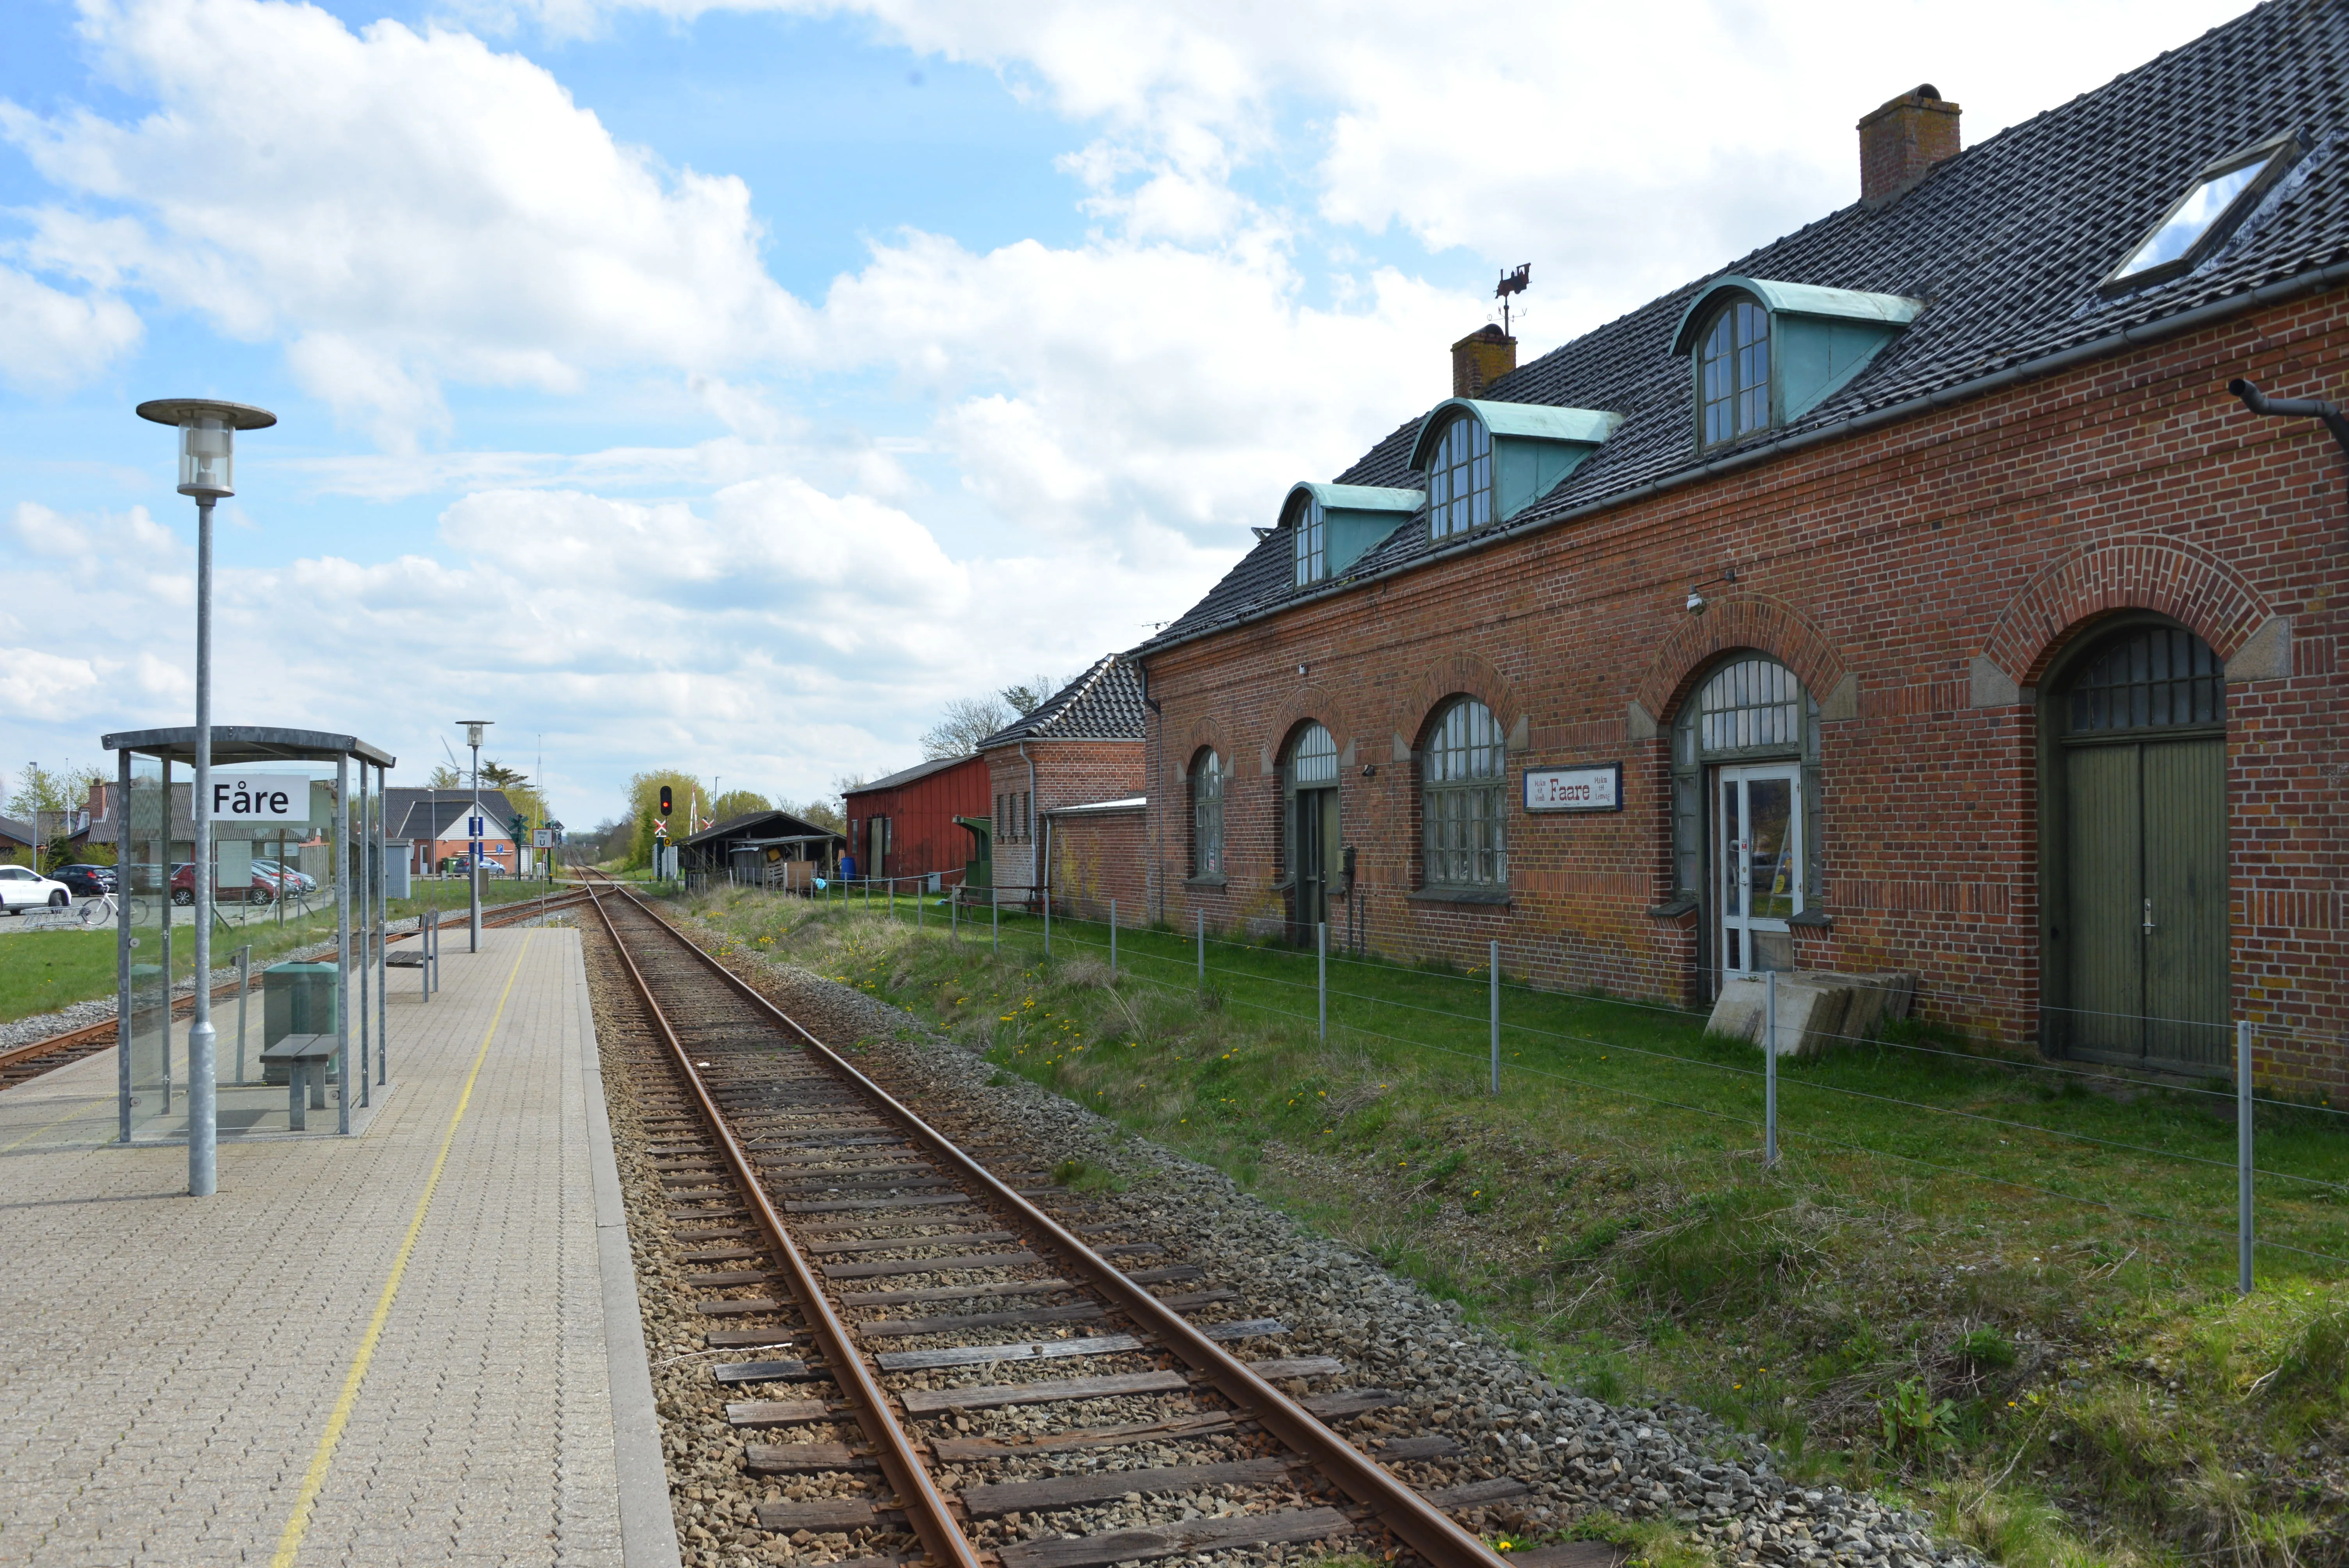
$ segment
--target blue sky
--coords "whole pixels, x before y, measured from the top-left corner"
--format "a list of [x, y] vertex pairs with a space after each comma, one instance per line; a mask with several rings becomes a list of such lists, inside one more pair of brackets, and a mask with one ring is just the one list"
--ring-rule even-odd
[[1964, 105], [1969, 145], [2227, 19], [2233, 4], [1979, 4], [1955, 30], [1945, 5], [1547, 6], [1495, 26], [1436, 5], [1039, 0], [479, 0], [393, 6], [244, 0], [13, 0], [0, 87], [0, 768], [98, 761], [100, 732], [190, 717], [193, 508], [171, 492], [170, 435], [131, 417], [140, 398], [196, 393], [269, 406], [283, 423], [245, 438], [219, 536], [222, 718], [358, 731], [426, 769], [460, 709], [495, 714], [513, 760], [543, 748], [557, 811], [579, 824], [614, 810], [631, 771], [677, 764], [794, 799], [905, 763], [943, 702], [1129, 645], [1205, 591], [1299, 478], [1325, 475], [1445, 390], [1445, 344], [1485, 320], [1499, 268], [1535, 263], [1521, 335], [1534, 354], [1854, 198], [1857, 116], [1923, 79]]

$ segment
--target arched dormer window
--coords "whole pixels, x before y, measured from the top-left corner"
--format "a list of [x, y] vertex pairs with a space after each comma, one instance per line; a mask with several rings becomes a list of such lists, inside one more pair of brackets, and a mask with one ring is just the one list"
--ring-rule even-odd
[[1704, 339], [1700, 363], [1703, 443], [1708, 446], [1733, 441], [1770, 426], [1769, 387], [1770, 333], [1768, 313], [1749, 299], [1734, 298], [1721, 309]]
[[1438, 540], [1481, 527], [1493, 521], [1493, 477], [1491, 438], [1485, 425], [1471, 412], [1456, 414], [1438, 438], [1426, 460], [1431, 532]]
[[1326, 514], [1322, 502], [1308, 490], [1300, 490], [1293, 499], [1288, 524], [1292, 533], [1295, 583], [1300, 587], [1324, 579], [1328, 571]]
[[1737, 442], [1799, 421], [1850, 383], [1925, 309], [1921, 301], [1900, 296], [1739, 275], [1724, 275], [1699, 289], [1682, 313], [1671, 352], [1692, 357], [1696, 445], [1702, 450]]

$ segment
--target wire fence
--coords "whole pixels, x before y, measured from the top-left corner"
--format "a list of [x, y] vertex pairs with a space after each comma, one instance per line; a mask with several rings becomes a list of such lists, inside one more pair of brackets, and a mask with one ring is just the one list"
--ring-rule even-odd
[[[2245, 1019], [2231, 1026], [2231, 1087], [2170, 1079], [2153, 1087], [2194, 1101], [2231, 1100], [2236, 1114], [2233, 1160], [1836, 1081], [1813, 1059], [1791, 1077], [1779, 1069], [1789, 1050], [1779, 1014], [1779, 976], [1760, 975], [1763, 1001], [1758, 1066], [1532, 1022], [1525, 1012], [1586, 1005], [1667, 1017], [1693, 1029], [1700, 1020], [1688, 1010], [1624, 996], [1580, 997], [1506, 979], [1496, 941], [1481, 972], [1452, 973], [1330, 952], [1327, 925], [1309, 951], [1209, 934], [1201, 915], [1189, 934], [1122, 923], [1112, 899], [1105, 921], [1058, 916], [1030, 890], [946, 887], [909, 877], [837, 884], [812, 892], [837, 908], [867, 912], [921, 928], [936, 920], [946, 937], [1052, 959], [1066, 950], [1103, 956], [1112, 975], [1175, 994], [1216, 993], [1225, 1004], [1309, 1026], [1325, 1042], [1335, 1032], [1452, 1059], [1478, 1061], [1488, 1094], [1500, 1095], [1506, 1071], [1733, 1124], [1756, 1132], [1764, 1167], [1779, 1167], [1785, 1140], [1877, 1159], [2233, 1242], [2239, 1291], [2251, 1293], [2258, 1252], [2284, 1253], [2319, 1264], [2349, 1265], [2349, 1256], [2257, 1235], [2259, 1184], [2290, 1189], [2303, 1202], [2349, 1200], [2349, 1180], [2257, 1163], [2258, 1118], [2318, 1129], [2313, 1163], [2349, 1178], [2349, 1142], [2341, 1108], [2255, 1094], [2251, 1066], [2255, 1047], [2283, 1033]], [[2232, 1229], [2002, 1171], [1836, 1137], [1833, 1104], [1884, 1106], [1937, 1119], [1918, 1127], [1962, 1126], [2051, 1140], [2054, 1145], [2236, 1175]], [[1876, 1032], [1806, 1031], [1806, 1045], [1846, 1047], [1833, 1055], [1844, 1063], [1868, 1061], [1851, 1048], [1950, 1070], [2041, 1078], [2064, 1088], [2130, 1081], [2111, 1068], [1963, 1049]], [[1591, 1075], [1599, 1061], [1627, 1055], [1673, 1074], [1665, 1094]], [[1783, 1126], [1778, 1101], [1790, 1089], [1820, 1113]], [[1345, 972], [1409, 984], [1422, 998], [1377, 994]], [[1503, 1051], [1505, 1039], [1544, 1047], [1564, 1060], [1544, 1065]], [[1444, 1028], [1482, 1030], [1487, 1049], [1477, 1054], [1439, 1037]], [[1427, 999], [1434, 992], [1483, 993], [1477, 1014]], [[1710, 1086], [1744, 1086], [1740, 1109], [1705, 1103]], [[1377, 1026], [1390, 1017], [1433, 1024], [1410, 1035]]]

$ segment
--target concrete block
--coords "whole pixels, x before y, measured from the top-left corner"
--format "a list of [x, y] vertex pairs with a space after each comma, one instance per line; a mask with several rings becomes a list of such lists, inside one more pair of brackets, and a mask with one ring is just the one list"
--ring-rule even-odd
[[[1780, 972], [1777, 978], [1776, 1032], [1772, 1047], [1779, 1056], [1816, 1056], [1837, 1045], [1867, 1037], [1889, 1018], [1906, 1017], [1913, 1002], [1918, 977], [1910, 971], [1864, 975], [1798, 970]], [[1708, 1032], [1762, 1045], [1768, 1008], [1766, 980], [1757, 974], [1730, 977], [1723, 985], [1708, 1023]]]

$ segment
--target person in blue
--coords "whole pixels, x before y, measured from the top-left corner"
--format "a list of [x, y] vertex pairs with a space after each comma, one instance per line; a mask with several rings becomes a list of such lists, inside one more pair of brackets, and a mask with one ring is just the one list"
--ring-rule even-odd
[[859, 872], [853, 851], [843, 851], [838, 862], [838, 877], [843, 882], [853, 882], [858, 877]]

